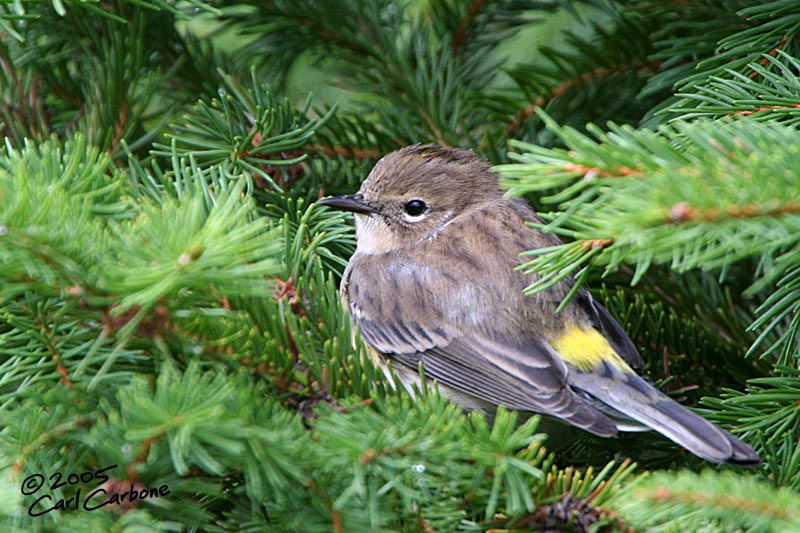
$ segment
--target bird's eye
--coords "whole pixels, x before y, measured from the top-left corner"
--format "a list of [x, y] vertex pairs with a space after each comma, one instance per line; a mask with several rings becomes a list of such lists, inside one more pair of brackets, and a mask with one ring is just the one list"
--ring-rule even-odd
[[413, 217], [417, 217], [421, 215], [426, 211], [427, 207], [424, 201], [417, 199], [413, 199], [405, 204], [404, 209], [405, 213]]

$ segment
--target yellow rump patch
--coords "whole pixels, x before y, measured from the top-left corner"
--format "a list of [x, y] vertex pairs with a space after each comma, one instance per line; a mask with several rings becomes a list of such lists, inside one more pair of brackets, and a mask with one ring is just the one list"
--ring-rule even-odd
[[623, 371], [632, 371], [626, 363], [616, 352], [602, 334], [591, 326], [583, 327], [576, 325], [571, 325], [564, 334], [550, 344], [559, 353], [564, 360], [583, 371], [587, 371], [597, 366], [603, 361], [607, 362]]

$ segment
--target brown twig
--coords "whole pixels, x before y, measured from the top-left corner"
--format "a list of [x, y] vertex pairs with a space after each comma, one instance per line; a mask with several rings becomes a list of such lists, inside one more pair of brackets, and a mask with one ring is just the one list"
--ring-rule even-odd
[[57, 343], [54, 337], [52, 328], [48, 326], [45, 320], [42, 320], [39, 325], [44, 334], [47, 339], [46, 347], [55, 365], [57, 373], [61, 376], [60, 383], [69, 386], [73, 385], [68, 376], [68, 371], [62, 360], [60, 351], [57, 347]]
[[441, 129], [438, 127], [433, 118], [428, 112], [421, 104], [416, 107], [421, 116], [430, 129], [437, 144], [447, 147], [451, 145], [445, 140]]
[[747, 116], [758, 112], [774, 110], [779, 109], [800, 109], [800, 104], [794, 104], [790, 105], [785, 105], [763, 106], [759, 107], [752, 110], [747, 110], [737, 111], [731, 115], [736, 115]]
[[[168, 308], [164, 305], [159, 303], [150, 310], [147, 315], [142, 318], [134, 334], [136, 337], [151, 339], [161, 335], [163, 332], [171, 327], [171, 316]], [[115, 314], [114, 310], [119, 304], [115, 303], [103, 311], [102, 318], [105, 328], [108, 333], [121, 329], [134, 319], [141, 309], [141, 307], [137, 305], [120, 314]]]
[[128, 104], [127, 100], [123, 100], [118, 111], [118, 119], [114, 125], [114, 134], [107, 152], [113, 158], [114, 153], [118, 151], [129, 121], [128, 110]]
[[618, 166], [611, 170], [605, 170], [598, 167], [591, 167], [583, 165], [571, 163], [568, 163], [563, 166], [564, 171], [569, 172], [575, 172], [587, 176], [612, 177], [643, 176], [644, 172], [640, 170], [628, 167]]
[[518, 112], [511, 124], [508, 127], [508, 132], [512, 134], [518, 130], [528, 118], [532, 116], [538, 108], [542, 107], [551, 100], [583, 86], [593, 80], [615, 74], [627, 72], [628, 70], [644, 68], [659, 68], [660, 62], [650, 61], [648, 62], [636, 63], [629, 65], [620, 65], [613, 67], [599, 67], [583, 73], [552, 88], [548, 94], [539, 96], [527, 106]]
[[593, 250], [599, 248], [606, 248], [615, 242], [611, 239], [590, 239], [588, 240], [583, 240], [580, 244], [580, 246], [587, 250]]
[[755, 501], [748, 498], [724, 494], [717, 495], [701, 491], [689, 491], [674, 490], [666, 486], [656, 487], [653, 491], [637, 490], [638, 495], [645, 497], [651, 501], [662, 502], [666, 501], [683, 503], [698, 506], [710, 506], [714, 505], [726, 508], [752, 512], [777, 518], [788, 518], [787, 511], [779, 506]]
[[417, 516], [420, 527], [425, 533], [435, 533], [435, 530], [425, 518], [421, 513]]
[[[783, 49], [786, 44], [790, 39], [787, 37], [783, 37], [780, 45], [770, 51], [767, 55], [771, 56], [775, 56], [779, 51]], [[768, 58], [764, 57], [758, 62], [761, 67], [766, 67], [769, 62]], [[747, 76], [751, 79], [754, 79], [759, 76], [760, 73], [757, 71], [753, 71]]]
[[451, 51], [453, 56], [458, 56], [466, 41], [467, 35], [467, 29], [470, 23], [484, 7], [486, 3], [485, 0], [473, 0], [468, 7], [467, 11], [467, 15], [460, 20], [458, 27], [454, 33], [453, 40], [451, 44]]
[[721, 220], [745, 218], [766, 217], [775, 217], [790, 214], [800, 214], [800, 201], [789, 200], [778, 205], [748, 204], [743, 206], [731, 205], [725, 208], [712, 207], [705, 209], [691, 206], [688, 202], [680, 202], [672, 206], [667, 213], [666, 221], [670, 223], [701, 222], [716, 222]]

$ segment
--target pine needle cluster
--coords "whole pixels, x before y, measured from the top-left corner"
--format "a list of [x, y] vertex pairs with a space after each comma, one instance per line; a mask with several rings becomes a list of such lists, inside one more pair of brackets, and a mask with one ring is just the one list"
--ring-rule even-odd
[[[800, 393], [800, 169], [800, 6], [789, 0], [692, 0], [680, 6], [661, 0], [586, 1], [530, 0], [303, 0], [258, 2], [142, 0], [56, 0], [0, 4], [0, 454], [0, 528], [13, 531], [800, 531]], [[660, 387], [753, 445], [765, 462], [748, 472], [705, 465], [654, 434], [630, 435], [608, 440], [578, 434], [569, 442], [545, 437], [538, 420], [500, 410], [494, 422], [461, 411], [430, 387], [411, 396], [370, 363], [339, 299], [337, 283], [355, 245], [351, 218], [315, 204], [324, 195], [353, 192], [382, 154], [421, 141], [470, 148], [492, 160], [510, 194], [525, 195], [544, 217], [540, 229], [561, 235], [564, 244], [530, 252], [526, 268], [542, 275], [527, 290], [537, 292], [570, 275], [597, 295], [636, 341]]]

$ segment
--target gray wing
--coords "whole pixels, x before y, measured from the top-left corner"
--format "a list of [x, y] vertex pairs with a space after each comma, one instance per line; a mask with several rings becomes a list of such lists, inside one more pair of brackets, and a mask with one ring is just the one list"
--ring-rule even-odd
[[[466, 279], [457, 279], [430, 268], [425, 268], [425, 285], [419, 284], [420, 269], [407, 263], [391, 262], [380, 268], [375, 257], [363, 259], [372, 263], [369, 269], [359, 268], [358, 257], [349, 271], [346, 287], [351, 315], [360, 328], [363, 339], [384, 356], [416, 372], [421, 363], [426, 376], [461, 392], [507, 408], [545, 414], [600, 435], [609, 436], [618, 432], [614, 422], [583, 399], [567, 383], [567, 367], [549, 345], [532, 334], [524, 338], [513, 338], [500, 332], [496, 326], [496, 310], [487, 310], [482, 304], [480, 290]], [[452, 295], [461, 293], [461, 302], [471, 313], [465, 324], [461, 318], [465, 313], [448, 313], [448, 307], [453, 305]], [[448, 299], [440, 301], [423, 286], [437, 286]], [[376, 295], [395, 295], [395, 298], [380, 298]]]
[[617, 433], [616, 424], [577, 395], [565, 383], [561, 372], [554, 369], [552, 365], [541, 366], [542, 358], [535, 356], [553, 350], [544, 342], [532, 342], [525, 346], [511, 346], [501, 342], [489, 341], [486, 337], [471, 337], [452, 340], [448, 345], [410, 354], [391, 354], [392, 359], [415, 370], [421, 362], [426, 376], [464, 393], [510, 409], [537, 412], [558, 418], [570, 424], [603, 436], [611, 436]]

